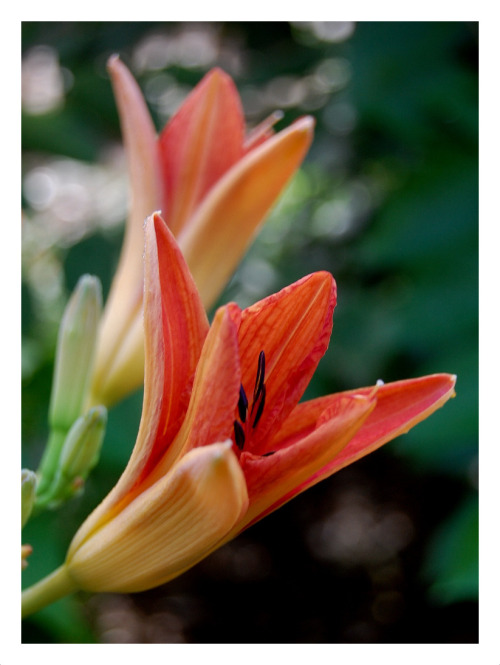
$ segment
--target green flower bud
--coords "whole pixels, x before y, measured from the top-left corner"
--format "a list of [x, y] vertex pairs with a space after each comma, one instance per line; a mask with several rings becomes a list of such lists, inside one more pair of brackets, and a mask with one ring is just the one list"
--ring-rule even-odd
[[58, 337], [56, 359], [49, 414], [49, 422], [52, 429], [67, 432], [81, 414], [87, 398], [92, 374], [98, 327], [102, 306], [102, 298], [100, 282], [96, 277], [84, 275], [80, 279], [69, 301], [62, 319]]
[[59, 462], [59, 472], [66, 483], [79, 479], [84, 480], [92, 468], [97, 464], [104, 436], [107, 420], [107, 409], [101, 405], [90, 409], [88, 413], [78, 419], [70, 430], [64, 443]]
[[37, 479], [36, 475], [33, 471], [26, 469], [22, 469], [21, 475], [22, 485], [22, 528], [26, 524], [31, 514], [35, 499], [35, 492]]

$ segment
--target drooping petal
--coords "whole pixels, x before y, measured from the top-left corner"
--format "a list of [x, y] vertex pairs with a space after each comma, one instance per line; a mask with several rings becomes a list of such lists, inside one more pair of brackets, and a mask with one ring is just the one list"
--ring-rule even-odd
[[127, 466], [115, 487], [89, 517], [76, 536], [76, 542], [86, 538], [105, 521], [109, 520], [148, 485], [147, 477], [172, 442], [180, 427], [188, 406], [191, 385], [208, 329], [208, 323], [204, 309], [186, 264], [173, 236], [159, 215], [154, 213], [146, 222], [144, 317], [145, 380], [142, 415], [136, 442]]
[[266, 141], [251, 151], [226, 173], [209, 192], [195, 212], [187, 227], [179, 235], [179, 242], [200, 291], [201, 298], [207, 308], [212, 305], [243, 255], [259, 226], [302, 161], [312, 140], [314, 120], [307, 116]]
[[[455, 376], [446, 374], [437, 374], [419, 378], [395, 382], [336, 394], [316, 399], [298, 405], [284, 424], [272, 444], [273, 448], [295, 452], [310, 445], [310, 441], [328, 431], [329, 419], [337, 420], [335, 404], [341, 399], [361, 398], [374, 400], [375, 406], [345, 446], [339, 448], [337, 453], [328, 462], [282, 497], [270, 510], [275, 509], [298, 494], [343, 468], [375, 450], [384, 444], [410, 429], [430, 415], [454, 395]], [[252, 461], [257, 470], [259, 461]], [[249, 488], [250, 496], [253, 491]]]
[[[108, 64], [119, 113], [129, 172], [130, 190], [129, 212], [122, 251], [102, 321], [94, 381], [94, 401], [111, 403], [127, 392], [122, 386], [121, 375], [115, 375], [116, 367], [121, 368], [122, 361], [115, 361], [115, 355], [120, 354], [122, 341], [136, 318], [141, 317], [143, 281], [142, 249], [144, 245], [143, 226], [146, 217], [162, 206], [161, 167], [155, 129], [140, 89], [130, 72], [117, 56], [112, 56]], [[136, 389], [142, 382], [142, 366], [138, 378], [132, 373], [128, 381]]]
[[238, 335], [240, 349], [242, 382], [247, 395], [251, 395], [253, 391], [259, 353], [263, 350], [265, 354], [265, 376], [266, 394], [264, 410], [257, 427], [253, 431], [248, 450], [259, 455], [267, 451], [268, 442], [300, 399], [329, 343], [332, 327], [332, 317], [336, 299], [336, 287], [332, 276], [325, 272], [317, 272], [306, 277], [261, 301], [243, 311]]
[[[409, 431], [414, 426], [428, 417], [455, 395], [456, 376], [448, 374], [435, 374], [414, 379], [404, 380], [381, 385], [377, 392], [377, 406], [358, 432], [332, 463], [325, 467], [311, 485], [316, 483], [373, 451], [394, 438]], [[373, 388], [366, 388], [341, 394], [368, 394]]]
[[244, 477], [229, 441], [192, 450], [165, 476], [137, 497], [134, 502], [80, 545], [70, 547], [66, 564], [69, 576], [83, 589], [89, 591], [134, 592], [145, 590], [164, 583], [182, 573], [203, 558], [225, 536], [246, 510], [248, 499]]
[[276, 509], [299, 492], [307, 480], [335, 458], [348, 443], [366, 420], [376, 403], [376, 395], [345, 395], [339, 394], [330, 404], [327, 411], [314, 430], [295, 443], [266, 456], [261, 456], [243, 452], [240, 461], [247, 483], [250, 504], [249, 509], [237, 528], [242, 529]]
[[176, 237], [196, 207], [207, 192], [214, 184], [241, 156], [243, 151], [244, 119], [239, 96], [231, 78], [220, 69], [216, 68], [208, 73], [191, 93], [160, 135], [159, 142], [162, 162], [164, 170], [164, 184], [168, 206], [168, 214], [165, 220]]

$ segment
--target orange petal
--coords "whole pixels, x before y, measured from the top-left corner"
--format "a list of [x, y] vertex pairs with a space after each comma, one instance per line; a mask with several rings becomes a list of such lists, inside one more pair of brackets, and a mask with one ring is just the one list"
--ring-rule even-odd
[[[95, 388], [96, 398], [102, 397], [100, 384], [110, 380], [115, 355], [119, 354], [123, 338], [141, 311], [143, 291], [143, 264], [142, 259], [144, 243], [143, 226], [145, 218], [161, 207], [162, 201], [159, 155], [155, 129], [140, 89], [130, 72], [117, 56], [112, 56], [108, 64], [119, 113], [123, 138], [128, 164], [131, 197], [124, 241], [119, 263], [107, 301], [102, 324], [96, 365]], [[137, 387], [142, 383], [142, 366], [138, 378], [131, 382]], [[121, 390], [119, 384], [112, 389]]]
[[448, 374], [438, 374], [419, 378], [379, 385], [323, 397], [298, 405], [271, 444], [272, 449], [301, 450], [295, 446], [309, 446], [308, 442], [325, 431], [323, 423], [328, 422], [329, 418], [342, 416], [341, 412], [336, 416], [335, 405], [339, 399], [360, 398], [376, 400], [375, 407], [345, 446], [340, 448], [335, 456], [322, 467], [293, 489], [274, 506], [272, 510], [305, 490], [410, 429], [443, 405], [449, 398], [454, 396], [454, 388], [456, 377]]
[[246, 250], [259, 226], [304, 158], [312, 140], [314, 120], [307, 116], [252, 150], [228, 171], [209, 192], [179, 236], [179, 242], [200, 291], [201, 297], [206, 307], [210, 307], [215, 301]]
[[182, 573], [200, 560], [220, 542], [245, 511], [248, 504], [245, 480], [229, 441], [190, 451], [169, 473], [140, 495], [111, 521], [96, 532], [86, 542], [70, 546], [66, 563], [68, 573], [80, 588], [91, 591], [137, 592], [162, 584]]
[[220, 69], [216, 68], [208, 73], [194, 89], [162, 132], [159, 139], [161, 155], [164, 171], [164, 184], [168, 210], [167, 223], [176, 237], [188, 218], [207, 192], [214, 184], [242, 155], [244, 134], [244, 120], [238, 93], [231, 78]]
[[344, 395], [340, 394], [329, 404], [328, 411], [316, 429], [294, 444], [278, 450], [271, 455], [262, 457], [251, 453], [243, 452], [240, 461], [246, 479], [250, 503], [249, 508], [242, 522], [238, 525], [240, 529], [245, 527], [273, 511], [305, 488], [306, 481], [336, 457], [362, 425], [374, 407], [376, 400], [376, 396]]
[[242, 382], [249, 400], [254, 391], [258, 357], [261, 350], [265, 352], [266, 365], [265, 374], [266, 396], [264, 410], [258, 425], [253, 431], [247, 450], [257, 454], [266, 452], [268, 441], [300, 399], [329, 343], [332, 326], [332, 315], [336, 300], [335, 282], [329, 273], [317, 272], [306, 277], [261, 301], [243, 311], [238, 335], [240, 348]]
[[225, 307], [217, 311], [207, 336], [197, 368], [189, 407], [181, 429], [173, 444], [155, 470], [154, 477], [158, 477], [178, 458], [192, 448], [206, 445], [230, 438], [232, 434], [234, 417], [239, 393], [240, 379], [240, 367], [237, 332], [233, 314]]
[[[177, 433], [187, 410], [194, 376], [209, 327], [206, 313], [191, 275], [174, 237], [161, 217], [156, 213], [152, 219], [155, 237], [150, 226], [146, 232], [152, 236], [147, 241], [146, 252], [145, 334], [146, 344], [146, 362], [145, 385], [162, 380], [162, 411], [160, 419], [161, 434], [155, 445], [157, 449], [151, 452], [148, 468], [156, 462]], [[162, 326], [158, 329], [157, 302], [158, 296], [161, 300]], [[161, 375], [158, 367], [161, 358], [165, 364]], [[157, 335], [161, 335], [161, 339], [152, 342]], [[159, 396], [155, 395], [154, 399], [156, 404]]]
[[204, 309], [182, 255], [172, 235], [159, 215], [155, 214], [147, 220], [146, 227], [144, 314], [145, 340], [145, 370], [143, 408], [137, 439], [127, 466], [117, 484], [95, 511], [91, 514], [78, 533], [75, 542], [79, 543], [112, 517], [152, 482], [148, 476], [171, 443], [178, 431], [187, 408], [194, 374], [208, 328], [208, 323]]
[[[408, 431], [417, 424], [428, 417], [455, 395], [454, 388], [457, 376], [448, 374], [435, 374], [418, 378], [389, 383], [379, 387], [377, 393], [377, 405], [359, 431], [334, 461], [322, 470], [315, 483], [368, 454], [394, 438]], [[374, 388], [366, 388], [342, 394], [369, 394]]]

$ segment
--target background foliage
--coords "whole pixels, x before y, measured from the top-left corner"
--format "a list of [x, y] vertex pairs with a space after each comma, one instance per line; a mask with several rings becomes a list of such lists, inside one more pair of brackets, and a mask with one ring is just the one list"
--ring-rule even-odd
[[[46, 419], [57, 328], [64, 303], [82, 272], [99, 275], [107, 292], [120, 249], [127, 191], [118, 119], [104, 63], [116, 51], [132, 68], [144, 90], [159, 130], [192, 86], [214, 65], [222, 66], [235, 78], [251, 126], [279, 107], [285, 112], [281, 127], [307, 112], [317, 120], [315, 140], [304, 166], [276, 208], [221, 298], [246, 305], [313, 270], [326, 269], [335, 275], [339, 292], [332, 343], [306, 396], [442, 371], [458, 374], [457, 397], [415, 430], [299, 497], [166, 587], [133, 596], [81, 595], [61, 601], [24, 622], [24, 642], [477, 642], [478, 542], [477, 484], [478, 130], [477, 24], [461, 23], [121, 23], [23, 23], [23, 321], [23, 465], [36, 469], [47, 434]], [[29, 585], [60, 564], [76, 527], [111, 487], [123, 469], [136, 437], [142, 398], [138, 393], [111, 411], [101, 462], [88, 481], [84, 494], [56, 512], [33, 518], [22, 535], [35, 548], [23, 577]]]

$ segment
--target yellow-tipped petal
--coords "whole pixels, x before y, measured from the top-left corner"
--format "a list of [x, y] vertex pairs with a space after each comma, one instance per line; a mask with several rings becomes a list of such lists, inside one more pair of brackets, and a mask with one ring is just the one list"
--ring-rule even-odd
[[[129, 212], [120, 260], [107, 301], [101, 326], [93, 388], [94, 402], [104, 402], [109, 405], [143, 383], [142, 368], [138, 376], [134, 374], [129, 386], [123, 386], [121, 368], [123, 361], [115, 355], [124, 356], [125, 352], [121, 350], [122, 343], [141, 352], [142, 343], [142, 331], [136, 331], [134, 345], [124, 338], [132, 326], [137, 326], [136, 320], [141, 317], [143, 289], [143, 266], [142, 259], [144, 242], [143, 225], [146, 217], [163, 206], [163, 198], [161, 180], [161, 169], [155, 128], [139, 86], [128, 69], [116, 55], [107, 62], [119, 113], [124, 145], [127, 154], [130, 185]], [[114, 380], [114, 386], [101, 390], [106, 381], [113, 378], [117, 366], [121, 377]]]
[[80, 588], [91, 591], [132, 592], [144, 590], [164, 583], [180, 574], [198, 562], [221, 541], [246, 510], [248, 502], [245, 480], [236, 457], [231, 449], [231, 442], [227, 441], [192, 450], [165, 476], [139, 496], [110, 522], [93, 534], [91, 538], [78, 547], [70, 547], [66, 563], [68, 574]]
[[212, 305], [237, 265], [259, 226], [291, 177], [300, 165], [312, 141], [314, 122], [312, 118], [306, 116], [251, 151], [228, 171], [210, 191], [186, 226], [179, 235], [178, 241], [198, 287], [203, 302], [207, 308]]
[[[145, 363], [143, 410], [136, 442], [127, 466], [117, 484], [86, 520], [74, 538], [74, 543], [80, 544], [109, 521], [145, 488], [142, 482], [169, 446], [182, 422], [183, 410], [187, 409], [189, 393], [186, 389], [193, 377], [208, 328], [208, 322], [191, 277], [178, 246], [159, 215], [154, 214], [147, 219], [145, 226], [145, 277], [144, 322], [145, 336], [142, 335], [142, 315], [131, 329], [117, 361], [121, 361], [121, 365], [117, 364], [107, 394], [111, 395], [111, 388], [120, 388], [115, 379], [119, 376], [126, 386], [133, 375], [142, 374]], [[132, 354], [132, 345], [140, 342], [140, 347]], [[208, 442], [225, 439], [227, 435], [223, 437], [213, 437]], [[148, 486], [158, 479], [158, 474], [147, 482]], [[170, 467], [162, 463], [162, 472], [166, 473]], [[160, 264], [168, 266], [168, 270], [160, 270]], [[183, 349], [177, 344], [180, 338], [184, 344]], [[175, 456], [170, 456], [171, 463], [175, 462]], [[137, 364], [141, 360], [142, 368]]]

